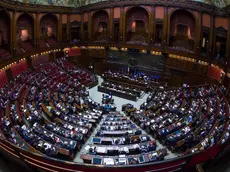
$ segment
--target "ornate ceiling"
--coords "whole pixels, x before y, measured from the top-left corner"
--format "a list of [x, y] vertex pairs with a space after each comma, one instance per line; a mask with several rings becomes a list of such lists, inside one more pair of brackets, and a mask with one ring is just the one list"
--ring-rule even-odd
[[[26, 3], [40, 4], [47, 5], [63, 6], [67, 6], [76, 7], [82, 6], [99, 2], [103, 1], [107, 1], [105, 0], [15, 0], [13, 1], [18, 1]], [[230, 4], [230, 0], [195, 0], [193, 1], [197, 1], [205, 3], [214, 5], [220, 7], [224, 7], [229, 4]], [[182, 0], [184, 1], [186, 0]]]
[[103, 1], [107, 1], [105, 0], [16, 0], [14, 1], [18, 1], [26, 3], [40, 4], [45, 5], [49, 5], [62, 6], [66, 6], [75, 7], [82, 6], [95, 3]]

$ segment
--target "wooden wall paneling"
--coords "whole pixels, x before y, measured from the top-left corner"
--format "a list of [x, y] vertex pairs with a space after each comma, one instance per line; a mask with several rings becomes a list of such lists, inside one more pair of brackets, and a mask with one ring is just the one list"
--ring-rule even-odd
[[202, 72], [202, 68], [200, 64], [196, 63], [196, 72], [199, 73], [200, 73], [201, 70]]
[[192, 71], [197, 73], [197, 72], [199, 69], [199, 64], [195, 62], [190, 62], [191, 68]]
[[210, 28], [211, 24], [211, 16], [209, 14], [205, 13], [202, 12], [202, 26], [204, 26]]
[[227, 64], [225, 68], [225, 72], [227, 72], [227, 67], [230, 66], [230, 15], [228, 18], [228, 26], [227, 39], [226, 50], [226, 54], [225, 52], [227, 59]]
[[34, 24], [33, 31], [33, 39], [34, 47], [37, 48], [37, 15], [35, 15], [37, 14], [33, 15], [34, 17], [34, 21], [33, 19], [34, 23], [32, 24]]
[[119, 24], [120, 22], [119, 27], [120, 27], [119, 30], [120, 34], [119, 32], [119, 38], [120, 42], [124, 43], [125, 39], [125, 29], [124, 24], [125, 26], [124, 22], [125, 23], [124, 19], [125, 20], [124, 14], [125, 15], [124, 11], [124, 7], [122, 6], [120, 10], [120, 20]]
[[222, 27], [227, 30], [228, 30], [228, 18], [223, 16], [216, 16], [215, 19], [215, 26], [216, 28], [221, 27]]
[[201, 31], [200, 36], [200, 41], [199, 46], [199, 50], [197, 54], [197, 56], [200, 56], [202, 47], [203, 31], [203, 14], [204, 13], [200, 12], [200, 19], [201, 29], [200, 33]]
[[186, 64], [186, 65], [185, 69], [188, 70], [192, 70], [190, 71], [194, 70], [192, 71], [196, 70], [196, 64], [192, 63], [194, 62], [187, 61]]
[[151, 9], [149, 16], [149, 22], [148, 37], [148, 43], [151, 44], [152, 43], [153, 33], [153, 29], [154, 15], [153, 17], [154, 13], [154, 8], [152, 5], [151, 7], [150, 11]]
[[152, 4], [151, 8], [153, 20], [152, 23], [152, 34], [153, 42], [155, 42], [156, 28], [156, 19], [155, 10], [155, 6], [153, 5]]
[[16, 52], [16, 11], [13, 11], [12, 23], [11, 28], [12, 26], [12, 35], [11, 40], [12, 38], [12, 43], [14, 51], [15, 54]]
[[40, 47], [40, 40], [39, 42], [40, 38], [40, 20], [41, 20], [40, 16], [41, 14], [40, 13], [36, 13], [37, 26], [36, 24], [37, 28], [36, 32], [37, 36], [37, 47]]
[[67, 14], [67, 20], [66, 31], [66, 35], [67, 37], [66, 40], [68, 44], [70, 41], [70, 37], [71, 33], [70, 35], [71, 30], [70, 25], [70, 14]]
[[110, 8], [109, 19], [109, 36], [108, 34], [109, 38], [110, 41], [114, 39], [114, 8], [112, 8], [114, 7]]
[[13, 35], [13, 12], [9, 12], [10, 22], [10, 51], [12, 55], [14, 51], [14, 45], [12, 37]]
[[171, 64], [172, 64], [172, 66], [179, 69], [183, 69], [184, 64], [183, 63], [183, 62], [177, 59], [176, 59], [174, 60], [173, 60]]
[[62, 41], [62, 14], [59, 14], [58, 23], [58, 43], [60, 44]]
[[200, 11], [198, 14], [198, 17], [196, 21], [196, 35], [195, 48], [196, 52], [195, 50], [197, 56], [201, 55], [200, 54], [201, 42], [202, 36], [201, 31], [202, 33], [202, 14]]
[[169, 29], [168, 25], [169, 21], [168, 23], [168, 17], [169, 19], [170, 21], [170, 17], [167, 16], [169, 15], [168, 12], [168, 6], [165, 6], [164, 8], [164, 12], [163, 27], [162, 41], [162, 45], [164, 46], [168, 45], [167, 36], [168, 38], [168, 27]]
[[216, 34], [217, 36], [216, 31], [215, 22], [215, 18], [214, 16], [214, 20], [213, 23], [214, 21], [213, 25], [215, 25], [211, 28], [213, 28], [213, 34], [212, 47], [212, 57], [211, 55], [213, 61], [216, 57], [215, 55], [216, 49]]
[[89, 41], [93, 40], [92, 35], [92, 18], [93, 12], [88, 12], [88, 39]]
[[190, 63], [188, 61], [180, 60], [183, 61], [183, 69], [186, 70], [191, 70]]
[[208, 66], [206, 65], [199, 65], [200, 70], [199, 71], [200, 73], [206, 75], [207, 73]]
[[84, 39], [84, 13], [81, 13], [81, 17], [80, 26], [80, 33], [81, 41], [85, 40]]
[[170, 65], [171, 58], [167, 57], [165, 60], [165, 65], [168, 66]]
[[212, 54], [213, 56], [213, 50], [214, 46], [213, 48], [214, 33], [214, 25], [215, 27], [214, 22], [214, 17], [212, 14], [210, 17], [210, 27], [209, 42], [208, 52], [209, 51], [208, 57], [210, 58], [213, 58]]
[[[183, 69], [186, 70], [192, 70], [188, 68], [191, 67], [188, 65], [190, 64], [189, 61], [184, 61], [183, 59]], [[182, 60], [181, 59], [181, 61], [182, 61]]]

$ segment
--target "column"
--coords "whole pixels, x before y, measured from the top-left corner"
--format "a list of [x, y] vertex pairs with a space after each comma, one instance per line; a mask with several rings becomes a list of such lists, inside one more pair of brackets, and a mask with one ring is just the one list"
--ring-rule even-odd
[[37, 28], [36, 32], [37, 36], [37, 47], [40, 47], [40, 13], [36, 13], [37, 25], [36, 24]]
[[162, 46], [167, 46], [168, 44], [168, 37], [169, 39], [168, 30], [168, 6], [165, 6], [164, 8], [164, 12], [163, 27], [162, 42]]
[[37, 29], [38, 25], [37, 27], [38, 19], [38, 13], [35, 14], [34, 25], [34, 33], [33, 38], [34, 36], [34, 42], [33, 40], [34, 44], [34, 47], [37, 48], [38, 37], [37, 36], [37, 31], [38, 27]]
[[61, 44], [62, 42], [62, 14], [59, 14], [58, 27], [58, 43]]
[[213, 57], [213, 48], [215, 47], [212, 45], [216, 43], [213, 43], [214, 39], [214, 28], [215, 26], [214, 21], [214, 17], [212, 14], [210, 17], [210, 28], [209, 41], [208, 52], [208, 56], [211, 60]]
[[85, 12], [81, 13], [81, 17], [80, 28], [80, 33], [81, 41], [83, 41], [84, 37], [84, 13]]
[[227, 59], [227, 63], [225, 69], [226, 74], [227, 72], [227, 67], [230, 67], [230, 47], [229, 49], [230, 43], [230, 15], [228, 18], [228, 26], [227, 39], [226, 50], [225, 55]]
[[199, 12], [198, 14], [198, 18], [196, 22], [196, 35], [195, 42], [195, 46], [194, 48], [197, 56], [201, 55], [200, 54], [201, 45], [202, 35], [202, 12]]
[[114, 8], [113, 7], [111, 8], [110, 9], [109, 24], [109, 32], [108, 33], [109, 41], [113, 41], [114, 39]]
[[126, 37], [127, 32], [126, 23], [126, 14], [124, 10], [124, 7], [123, 9], [122, 22], [123, 31], [122, 29], [123, 37], [122, 35], [123, 38], [123, 42], [122, 40], [123, 44], [125, 43], [127, 38]]
[[70, 14], [67, 14], [67, 18], [66, 31], [66, 42], [69, 43], [71, 39], [70, 38], [70, 34], [71, 36], [70, 31], [71, 33], [70, 22]]
[[154, 23], [153, 19], [155, 11], [154, 10], [154, 6], [151, 6], [151, 10], [149, 18], [149, 22], [148, 35], [148, 43], [151, 44], [152, 43], [153, 33], [153, 21]]
[[16, 11], [13, 11], [12, 23], [11, 28], [12, 26], [12, 49], [13, 53], [16, 53], [16, 26], [17, 28], [16, 23]]
[[230, 53], [230, 47], [229, 49], [230, 43], [230, 15], [228, 18], [228, 27], [227, 38], [226, 51], [225, 53], [226, 57], [229, 57]]
[[91, 41], [93, 40], [92, 35], [92, 13], [90, 12], [88, 12], [88, 40]]
[[13, 11], [13, 15], [10, 21], [11, 22], [10, 25], [11, 26], [10, 29], [10, 47], [9, 48], [12, 55], [14, 52], [14, 48], [13, 35], [13, 30], [14, 16], [15, 15]]
[[123, 27], [123, 18], [124, 12], [124, 8], [123, 5], [120, 9], [120, 14], [119, 29], [119, 42], [123, 42], [124, 37], [122, 36], [124, 36], [123, 31], [124, 30], [126, 29], [124, 28]]
[[152, 6], [153, 20], [153, 24], [152, 33], [153, 31], [152, 39], [153, 39], [152, 43], [155, 42], [156, 28], [156, 21], [155, 10], [155, 6]]

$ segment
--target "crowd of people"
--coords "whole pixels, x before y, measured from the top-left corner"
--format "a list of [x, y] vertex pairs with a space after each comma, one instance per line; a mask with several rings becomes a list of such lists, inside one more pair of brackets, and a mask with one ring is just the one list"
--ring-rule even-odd
[[65, 159], [73, 159], [81, 146], [89, 136], [92, 129], [96, 124], [100, 118], [102, 111], [93, 108], [89, 109], [84, 105], [88, 96], [88, 92], [83, 85], [89, 85], [96, 80], [95, 76], [83, 69], [76, 68], [75, 66], [64, 59], [59, 59], [55, 62], [51, 62], [36, 66], [34, 70], [29, 70], [18, 75], [14, 80], [10, 81], [8, 85], [1, 89], [0, 95], [2, 116], [1, 121], [2, 134], [12, 143], [19, 146], [24, 144], [29, 149], [49, 156], [58, 157]]
[[159, 90], [150, 95], [146, 102], [141, 106], [141, 110], [131, 113], [130, 116], [140, 127], [144, 129], [158, 139], [172, 151], [189, 152], [195, 152], [203, 150], [213, 146], [228, 139], [229, 135], [229, 105], [224, 95], [225, 89], [212, 85], [208, 85], [206, 86], [182, 88], [177, 89]]
[[119, 81], [119, 83], [124, 82], [122, 83], [130, 84], [134, 86], [139, 86], [140, 89], [144, 91], [147, 91], [147, 88], [159, 88], [163, 87], [163, 88], [167, 87], [167, 83], [161, 80], [160, 80], [159, 76], [150, 76], [146, 74], [143, 72], [137, 72], [137, 70], [136, 69], [131, 71], [130, 67], [126, 70], [122, 69], [123, 70], [114, 71], [110, 70], [106, 71], [102, 74], [102, 77], [107, 81]]
[[85, 163], [99, 164], [108, 165], [117, 165], [136, 164], [156, 161], [163, 160], [167, 153], [167, 149], [161, 149], [157, 148], [156, 141], [151, 139], [148, 135], [142, 133], [134, 123], [126, 117], [121, 114], [117, 112], [110, 112], [103, 115], [102, 119], [99, 125], [100, 126], [91, 142], [93, 143], [89, 143], [85, 148], [85, 153], [81, 155], [81, 157]]
[[[229, 105], [225, 97], [225, 88], [213, 85], [206, 85], [194, 87], [166, 88], [166, 85], [160, 81], [141, 73], [133, 75], [123, 71], [118, 72], [106, 71], [103, 76], [106, 80], [111, 79], [118, 82], [107, 81], [101, 85], [111, 86], [117, 91], [123, 86], [126, 91], [132, 89], [137, 94], [139, 94], [151, 85], [156, 84], [154, 89], [152, 89], [145, 103], [141, 105], [140, 110], [136, 110], [131, 104], [127, 104], [122, 107], [129, 117], [123, 115], [116, 111], [116, 107], [110, 90], [108, 95], [103, 95], [101, 104], [94, 101], [90, 98], [86, 86], [90, 86], [97, 82], [97, 78], [87, 70], [81, 69], [76, 67], [64, 58], [60, 58], [55, 62], [48, 62], [41, 65], [35, 66], [33, 70], [30, 69], [17, 76], [4, 87], [0, 89], [1, 118], [0, 127], [0, 136], [15, 145], [28, 150], [45, 155], [66, 160], [73, 160], [79, 150], [96, 128], [91, 141], [84, 149], [85, 153], [81, 154], [81, 158], [85, 163], [105, 165], [116, 165], [137, 164], [157, 161], [162, 160], [168, 155], [168, 150], [175, 151], [185, 154], [199, 152], [219, 144], [223, 144], [229, 140], [230, 127], [229, 110]], [[137, 86], [127, 87], [123, 84], [117, 85], [120, 80], [130, 84], [137, 84]], [[165, 147], [158, 147], [158, 139]], [[112, 104], [110, 108], [106, 105]], [[112, 86], [107, 84], [112, 82]], [[144, 129], [148, 134], [143, 131]]]

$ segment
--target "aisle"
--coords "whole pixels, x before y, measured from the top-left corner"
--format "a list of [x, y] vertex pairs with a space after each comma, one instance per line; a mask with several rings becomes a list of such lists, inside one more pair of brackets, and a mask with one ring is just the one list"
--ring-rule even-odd
[[[121, 98], [114, 96], [113, 95], [115, 106], [116, 104], [117, 110], [118, 111], [119, 111], [123, 114], [126, 115], [122, 112], [121, 112], [122, 106], [123, 104], [130, 103], [134, 105], [137, 109], [139, 109], [141, 104], [145, 102], [149, 94], [145, 94], [145, 96], [137, 101], [132, 101]], [[78, 162], [82, 163], [84, 162], [80, 159], [80, 155], [86, 153], [85, 151], [85, 147], [89, 144], [90, 144], [93, 137], [96, 133], [96, 132], [99, 128], [102, 121], [100, 121], [96, 128], [94, 130], [90, 137], [88, 139], [82, 147], [80, 151], [76, 154], [76, 156], [74, 160], [74, 162]], [[101, 103], [103, 93], [97, 91], [97, 86], [94, 87], [88, 90], [89, 92], [90, 97], [95, 101], [99, 103]], [[177, 154], [173, 153], [172, 152], [168, 150], [168, 155], [164, 158], [166, 159], [170, 159], [178, 156]], [[162, 148], [166, 148], [157, 140], [156, 139], [157, 146], [157, 150]], [[103, 81], [103, 80], [99, 75], [98, 80], [99, 78], [99, 86]], [[143, 134], [148, 134], [143, 130], [141, 129]], [[150, 136], [152, 135], [149, 135], [151, 139], [154, 139]]]

